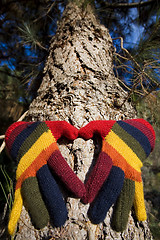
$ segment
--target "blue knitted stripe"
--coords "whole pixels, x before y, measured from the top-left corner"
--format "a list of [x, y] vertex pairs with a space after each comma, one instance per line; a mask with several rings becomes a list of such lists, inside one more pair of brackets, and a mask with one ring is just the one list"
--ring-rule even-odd
[[137, 155], [139, 159], [143, 160], [147, 157], [145, 152], [140, 143], [131, 135], [126, 131], [117, 123], [116, 122], [112, 128], [112, 131], [126, 144], [127, 144], [128, 147]]
[[108, 178], [103, 185], [97, 196], [93, 202], [91, 204], [88, 213], [88, 215], [92, 223], [97, 224], [98, 224], [101, 222], [103, 222], [109, 209], [116, 201], [120, 193], [123, 186], [124, 178], [125, 176], [123, 170], [122, 171], [119, 167], [113, 166], [110, 173]]
[[144, 150], [147, 156], [149, 156], [149, 155], [151, 151], [151, 145], [146, 135], [138, 129], [135, 127], [123, 121], [117, 121], [118, 124], [128, 133], [138, 141]]
[[27, 126], [29, 127], [26, 128], [19, 134], [18, 135], [15, 139], [13, 144], [11, 148], [11, 152], [10, 153], [13, 158], [14, 159], [16, 160], [18, 153], [19, 150], [21, 146], [26, 139], [35, 129], [41, 122], [35, 122], [32, 124]]
[[65, 203], [61, 192], [56, 182], [47, 165], [42, 166], [37, 172], [37, 177], [40, 188], [40, 190], [42, 194], [48, 210], [50, 216], [53, 222], [56, 227], [59, 227], [63, 225], [67, 219], [68, 214], [67, 211]]
[[48, 132], [49, 128], [48, 127], [45, 123], [46, 122], [38, 122], [40, 123], [24, 141], [19, 149], [17, 157], [17, 161], [19, 161], [30, 149], [34, 144], [41, 136], [44, 132]]

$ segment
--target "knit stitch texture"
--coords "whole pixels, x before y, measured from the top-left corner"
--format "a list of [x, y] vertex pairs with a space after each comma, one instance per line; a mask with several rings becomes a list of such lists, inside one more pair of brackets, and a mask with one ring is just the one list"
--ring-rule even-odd
[[[114, 219], [114, 226], [117, 231], [123, 231], [127, 223], [129, 212], [131, 208], [134, 198], [134, 205], [136, 214], [139, 221], [145, 220], [147, 216], [146, 214], [144, 201], [143, 186], [141, 175], [141, 168], [143, 165], [141, 161], [142, 160], [146, 159], [154, 147], [155, 141], [155, 134], [153, 129], [151, 125], [146, 121], [142, 119], [131, 119], [133, 120], [117, 121], [117, 122], [112, 120], [110, 121], [100, 120], [91, 122], [84, 127], [79, 130], [79, 136], [88, 139], [95, 134], [99, 134], [102, 138], [102, 152], [105, 152], [112, 161], [113, 165], [111, 172], [108, 178], [103, 185], [98, 195], [94, 201], [91, 205], [88, 213], [93, 223], [99, 223], [103, 221], [109, 208], [114, 204], [119, 196], [119, 202], [124, 204], [116, 204], [119, 206], [115, 208], [113, 219]], [[128, 201], [129, 208], [125, 207], [125, 203]], [[130, 184], [126, 185], [126, 181], [128, 179], [130, 180]], [[115, 171], [115, 167], [120, 170]], [[118, 179], [122, 179], [116, 182], [117, 177]], [[119, 195], [122, 189], [122, 192], [120, 196]], [[124, 187], [122, 186], [124, 181]], [[133, 185], [131, 182], [133, 180]], [[112, 194], [109, 192], [112, 191]]]
[[[54, 178], [54, 174], [63, 182], [67, 189], [73, 193], [75, 197], [81, 198], [81, 201], [86, 204], [91, 203], [88, 212], [88, 216], [94, 224], [98, 224], [104, 220], [110, 207], [115, 203], [112, 221], [113, 228], [117, 231], [123, 231], [126, 227], [129, 213], [133, 203], [138, 220], [142, 221], [146, 219], [146, 214], [144, 201], [143, 186], [141, 174], [142, 161], [147, 158], [154, 147], [155, 143], [155, 134], [151, 125], [146, 121], [142, 119], [132, 119], [123, 121], [105, 120], [92, 121], [84, 127], [79, 130], [64, 121], [26, 122], [18, 122], [11, 125], [7, 131], [5, 139], [7, 149], [12, 158], [18, 163], [16, 174], [16, 185], [14, 202], [10, 217], [8, 228], [10, 234], [13, 234], [22, 209], [23, 201], [30, 213], [32, 221], [36, 228], [42, 228], [47, 225], [50, 217], [56, 227], [62, 226], [65, 222], [67, 218], [67, 211], [63, 197], [57, 184]], [[81, 137], [88, 139], [92, 138], [96, 133], [102, 137], [102, 150], [85, 184], [81, 181], [70, 167], [59, 150], [56, 141], [61, 137], [66, 137], [71, 140]]]

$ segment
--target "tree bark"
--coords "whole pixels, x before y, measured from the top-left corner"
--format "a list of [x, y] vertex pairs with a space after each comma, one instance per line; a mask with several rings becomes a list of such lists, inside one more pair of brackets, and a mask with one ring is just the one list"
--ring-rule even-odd
[[[44, 120], [66, 120], [79, 129], [90, 121], [103, 119], [107, 120], [111, 119], [118, 120], [132, 118], [136, 118], [136, 112], [128, 98], [128, 93], [122, 89], [114, 75], [112, 58], [114, 50], [111, 38], [107, 29], [99, 23], [91, 6], [88, 6], [83, 10], [71, 2], [67, 6], [59, 23], [57, 31], [50, 44], [49, 55], [44, 68], [44, 77], [36, 98], [30, 106], [28, 117], [31, 121]], [[39, 231], [34, 228], [31, 223], [28, 214], [24, 208], [19, 224], [19, 229], [16, 235], [16, 240], [29, 239], [90, 239], [152, 239], [152, 238], [147, 222], [138, 223], [130, 213], [127, 229], [122, 233], [114, 232], [110, 226], [110, 219], [112, 212], [111, 208], [104, 222], [98, 225], [92, 225], [87, 216], [87, 212], [89, 204], [85, 205], [81, 203], [79, 199], [67, 197], [64, 190], [68, 212], [68, 219], [63, 228], [54, 228], [49, 226]], [[65, 141], [58, 142], [62, 154], [71, 167], [82, 181], [85, 181], [86, 175], [92, 165], [96, 160], [101, 148], [99, 141], [95, 143], [92, 139], [86, 141], [78, 137], [72, 144]]]

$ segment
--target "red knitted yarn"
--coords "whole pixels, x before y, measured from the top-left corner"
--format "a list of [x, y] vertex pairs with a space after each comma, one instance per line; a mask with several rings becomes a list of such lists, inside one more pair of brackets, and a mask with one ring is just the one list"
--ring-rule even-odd
[[50, 167], [54, 172], [61, 180], [65, 185], [76, 197], [81, 198], [84, 194], [85, 196], [86, 191], [85, 187], [82, 181], [81, 181], [70, 167], [66, 161], [61, 154], [59, 150], [57, 150], [52, 154], [48, 160], [48, 164]]
[[142, 119], [133, 119], [129, 120], [126, 120], [124, 121], [135, 127], [144, 133], [147, 137], [151, 145], [152, 150], [154, 149], [156, 136], [155, 137], [155, 132], [153, 128], [146, 120]]
[[7, 150], [11, 151], [10, 150], [12, 145], [15, 139], [21, 132], [22, 131], [26, 128], [28, 127], [26, 126], [32, 124], [32, 122], [31, 122], [26, 125], [26, 122], [18, 121], [20, 122], [16, 122], [11, 125], [7, 130], [5, 134], [5, 142], [7, 147]]
[[78, 136], [78, 129], [73, 126], [72, 125], [65, 121], [45, 121], [45, 122], [51, 131], [57, 141], [60, 137], [63, 137], [61, 136], [68, 138], [69, 140], [73, 140], [77, 138]]
[[92, 171], [86, 183], [85, 182], [86, 193], [87, 194], [82, 197], [82, 202], [86, 204], [87, 203], [91, 203], [97, 195], [102, 186], [104, 182], [107, 178], [109, 174], [112, 167], [112, 160], [105, 152], [101, 152], [99, 155], [98, 159], [95, 166]]
[[81, 137], [85, 139], [90, 139], [92, 138], [94, 134], [98, 134], [99, 135], [104, 139], [109, 132], [112, 127], [116, 121], [112, 120], [107, 121], [105, 120], [94, 120], [96, 121], [92, 121], [85, 126], [80, 129], [79, 132], [79, 137]]
[[56, 150], [51, 156], [48, 160], [48, 164], [66, 186], [76, 197], [82, 198], [83, 203], [88, 204], [86, 203], [92, 202], [108, 176], [110, 172], [112, 165], [112, 161], [108, 156], [108, 155], [102, 152], [100, 154], [96, 163], [96, 164], [91, 172], [87, 181], [85, 184], [80, 180], [62, 156], [59, 150]]

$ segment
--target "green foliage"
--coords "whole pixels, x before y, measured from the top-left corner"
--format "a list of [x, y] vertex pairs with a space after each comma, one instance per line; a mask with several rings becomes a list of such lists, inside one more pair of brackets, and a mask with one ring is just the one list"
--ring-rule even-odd
[[5, 152], [2, 152], [0, 155], [0, 191], [0, 211], [3, 211], [5, 204], [7, 203], [9, 210], [11, 210], [11, 208], [13, 201], [13, 191], [14, 193], [13, 187], [13, 183], [11, 179], [12, 179], [15, 177], [15, 173], [16, 167], [15, 163], [9, 159]]
[[7, 227], [9, 214], [11, 210], [13, 202], [14, 190], [13, 183], [11, 179], [15, 179], [15, 163], [12, 162], [7, 156], [4, 150], [0, 155], [0, 239], [13, 239], [8, 236]]
[[24, 22], [22, 26], [23, 27], [19, 27], [20, 33], [21, 31], [21, 36], [22, 40], [21, 43], [26, 45], [30, 45], [32, 49], [36, 50], [37, 46], [47, 51], [47, 48], [44, 47], [38, 38], [37, 34], [35, 33], [39, 32], [38, 25], [33, 24], [31, 26], [30, 23]]
[[160, 127], [160, 91], [158, 90], [159, 91], [155, 91], [147, 96], [141, 101], [137, 103], [136, 108], [138, 112], [138, 116], [144, 118], [153, 124], [159, 129]]
[[54, 34], [57, 26], [56, 22], [60, 18], [61, 14], [61, 10], [59, 10], [63, 8], [63, 1], [52, 1], [40, 0], [36, 1], [28, 0], [18, 1], [4, 0], [6, 1], [1, 1], [0, 16], [0, 60], [10, 66], [15, 72], [19, 72], [21, 77], [20, 80], [21, 83], [25, 84], [25, 88], [30, 92], [30, 96], [35, 97], [36, 92], [41, 82], [42, 78], [42, 74], [45, 60], [48, 53], [48, 49], [51, 38]]
[[114, 56], [115, 66], [115, 72], [120, 80], [121, 78], [121, 85], [124, 86], [129, 93], [129, 97], [132, 97], [133, 102], [138, 102], [139, 101], [150, 93], [160, 88], [160, 82], [159, 78], [160, 74], [160, 50], [159, 46], [160, 38], [160, 18], [157, 22], [150, 27], [150, 32], [146, 31], [143, 35], [143, 38], [141, 38], [137, 47], [130, 49], [130, 52], [124, 48], [122, 42], [121, 38], [121, 51], [117, 51]]
[[1, 182], [0, 180], [0, 187], [3, 193], [2, 195], [5, 196], [1, 198], [3, 199], [0, 199], [2, 202], [3, 200], [4, 197], [4, 203], [7, 203], [8, 206], [10, 211], [11, 211], [11, 209], [13, 201], [13, 184], [11, 179], [7, 173], [5, 169], [5, 168], [2, 167], [2, 165], [0, 165], [0, 171], [3, 177]]
[[137, 61], [141, 67], [142, 71], [146, 73], [146, 74], [147, 75], [143, 76], [142, 83], [144, 88], [146, 92], [150, 92], [157, 89], [160, 85], [159, 77], [160, 75], [160, 48], [159, 44], [160, 40], [160, 19], [158, 19], [155, 24], [152, 25], [152, 30], [151, 28], [149, 33], [148, 30], [144, 36], [143, 34], [143, 38], [141, 38], [138, 46], [137, 49], [134, 49], [133, 53], [135, 61]]
[[154, 239], [159, 240], [160, 236], [160, 204], [159, 206], [160, 200], [160, 156], [159, 152], [160, 140], [160, 91], [158, 91], [153, 93], [148, 95], [148, 96], [137, 103], [136, 107], [138, 112], [138, 116], [139, 118], [143, 118], [150, 122], [154, 128], [154, 129], [156, 133], [156, 142], [154, 151], [144, 163], [143, 172], [144, 187], [145, 195], [145, 199], [147, 200], [149, 223], [151, 231], [154, 237]]

